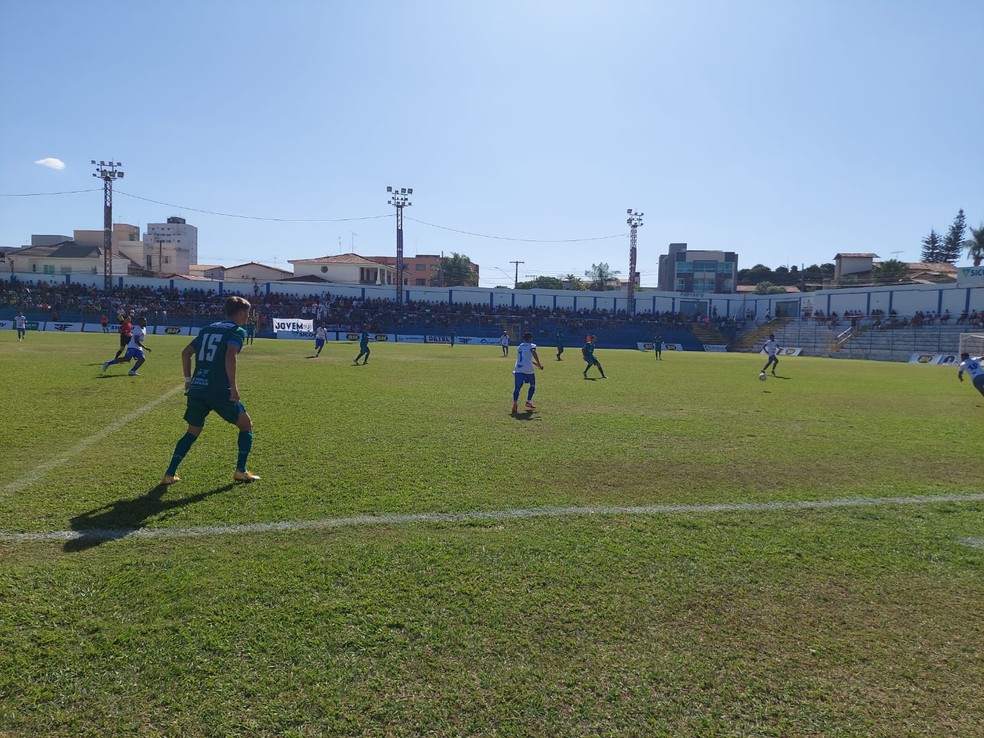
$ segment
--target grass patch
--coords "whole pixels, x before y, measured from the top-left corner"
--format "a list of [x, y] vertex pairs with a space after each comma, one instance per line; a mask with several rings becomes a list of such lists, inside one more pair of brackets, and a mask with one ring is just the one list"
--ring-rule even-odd
[[[984, 551], [961, 542], [982, 537], [982, 502], [824, 509], [486, 519], [199, 537], [0, 543], [0, 731], [20, 735], [632, 735], [895, 736], [982, 735]], [[354, 344], [330, 344], [316, 361], [308, 343], [261, 341], [241, 354], [241, 390], [257, 429], [250, 465], [264, 480], [249, 486], [231, 486], [236, 432], [214, 416], [179, 471], [186, 481], [166, 490], [155, 487], [184, 428], [180, 392], [152, 405], [180, 383], [179, 353], [187, 339], [149, 337], [153, 350], [140, 378], [99, 377], [99, 365], [116, 350], [109, 336], [31, 334], [23, 345], [0, 333], [0, 366], [11, 389], [0, 411], [4, 453], [0, 482], [0, 529], [6, 533], [103, 528], [175, 528], [427, 512], [490, 511], [542, 507], [811, 500], [978, 492], [977, 435], [982, 401], [948, 371], [932, 367], [801, 358], [782, 359], [778, 378], [759, 383], [760, 356], [668, 354], [661, 363], [642, 353], [598, 350], [609, 380], [584, 381], [574, 357], [538, 373], [537, 412], [511, 417], [511, 363], [495, 347], [375, 345], [369, 365], [353, 367]]]

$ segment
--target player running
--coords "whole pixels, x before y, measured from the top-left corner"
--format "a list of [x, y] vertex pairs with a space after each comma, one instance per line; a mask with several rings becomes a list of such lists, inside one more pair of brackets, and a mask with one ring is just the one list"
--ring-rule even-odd
[[127, 349], [130, 341], [132, 329], [132, 325], [127, 315], [119, 315], [119, 324], [120, 346], [114, 358], [118, 360]]
[[327, 338], [327, 330], [323, 324], [319, 324], [319, 325], [315, 332], [315, 358], [319, 357], [321, 352], [325, 345]]
[[533, 369], [534, 365], [540, 369], [544, 368], [536, 352], [536, 345], [531, 343], [532, 334], [528, 332], [523, 334], [523, 342], [518, 346], [516, 363], [513, 371], [514, 375], [514, 388], [512, 410], [513, 415], [517, 412], [519, 394], [524, 384], [530, 384], [525, 405], [526, 409], [531, 411], [535, 409], [532, 399], [535, 392], [535, 373]]
[[[161, 485], [168, 485], [181, 481], [176, 473], [179, 465], [201, 433], [207, 416], [213, 411], [225, 420], [238, 428], [238, 455], [233, 480], [239, 482], [253, 482], [261, 478], [247, 470], [247, 461], [253, 441], [253, 424], [240, 398], [237, 382], [237, 358], [246, 338], [243, 326], [247, 323], [251, 304], [240, 296], [230, 296], [225, 302], [226, 319], [207, 326], [183, 349], [182, 356], [187, 403], [184, 419], [188, 424], [187, 432], [177, 442], [172, 459], [161, 481]], [[195, 372], [191, 373], [191, 357], [195, 356]]]
[[982, 357], [971, 358], [969, 354], [965, 352], [961, 354], [961, 362], [958, 368], [958, 378], [962, 383], [964, 371], [971, 375], [973, 386], [984, 396], [984, 366], [981, 365]]
[[365, 357], [363, 365], [367, 364], [370, 353], [369, 344], [369, 334], [366, 325], [360, 335], [360, 352], [355, 359], [355, 365], [359, 365], [359, 358]]
[[597, 366], [601, 374], [601, 378], [607, 378], [601, 364], [594, 356], [595, 345], [596, 337], [592, 335], [588, 335], [585, 344], [581, 349], [583, 357], [586, 363], [586, 366], [583, 373], [584, 378], [587, 379], [587, 371], [593, 366]]
[[763, 346], [763, 350], [768, 354], [768, 359], [766, 364], [761, 371], [763, 375], [771, 365], [772, 369], [771, 372], [773, 376], [777, 376], [775, 371], [779, 362], [777, 356], [777, 352], [781, 349], [775, 338], [774, 334], [770, 334], [768, 339]]
[[15, 327], [17, 331], [18, 341], [21, 342], [25, 340], [26, 332], [26, 318], [21, 311], [14, 318]]
[[147, 321], [145, 317], [140, 317], [136, 326], [132, 326], [130, 330], [130, 338], [127, 345], [125, 355], [121, 358], [117, 357], [104, 363], [102, 367], [102, 373], [106, 372], [110, 365], [128, 363], [135, 358], [137, 363], [128, 371], [128, 376], [139, 376], [138, 371], [145, 361], [145, 351], [151, 350], [143, 344], [143, 340], [146, 335]]

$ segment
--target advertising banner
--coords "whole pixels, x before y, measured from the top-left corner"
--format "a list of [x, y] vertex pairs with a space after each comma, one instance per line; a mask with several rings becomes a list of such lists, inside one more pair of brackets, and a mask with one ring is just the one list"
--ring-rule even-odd
[[958, 354], [933, 353], [925, 352], [917, 352], [910, 355], [909, 363], [923, 364], [928, 365], [939, 365], [956, 366], [960, 364]]
[[500, 337], [482, 337], [460, 336], [456, 338], [456, 343], [471, 345], [479, 345], [500, 346]]
[[424, 343], [426, 338], [422, 335], [398, 335], [396, 338], [397, 342], [408, 343]]
[[50, 330], [64, 332], [81, 332], [83, 328], [83, 323], [59, 322], [48, 322], [45, 329]]
[[[668, 343], [664, 342], [662, 350], [673, 351], [683, 351], [684, 349], [681, 343]], [[637, 342], [637, 349], [644, 351], [652, 351], [654, 346], [653, 342]]]
[[158, 335], [180, 335], [187, 332], [187, 328], [176, 326], [155, 326], [155, 330], [154, 333]]
[[727, 352], [727, 346], [725, 345], [704, 344], [704, 350], [707, 352]]
[[[784, 347], [786, 348], [781, 348], [776, 352], [777, 356], [799, 356], [802, 351], [802, 347]], [[764, 354], [768, 353], [763, 348], [760, 352], [760, 354]]]
[[311, 319], [285, 319], [274, 317], [272, 323], [273, 331], [278, 339], [285, 338], [290, 338], [313, 339], [314, 333], [314, 321]]
[[[391, 334], [375, 333], [369, 332], [369, 342], [395, 342], [395, 336]], [[339, 336], [338, 340], [355, 342], [359, 342], [361, 333], [357, 332], [349, 332], [347, 333], [339, 333], [338, 336]]]

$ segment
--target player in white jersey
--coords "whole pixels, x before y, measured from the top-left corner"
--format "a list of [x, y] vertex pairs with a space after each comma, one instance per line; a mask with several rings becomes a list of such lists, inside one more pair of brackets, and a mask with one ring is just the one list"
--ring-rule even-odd
[[512, 410], [513, 414], [517, 413], [518, 398], [523, 385], [528, 383], [529, 387], [527, 399], [525, 406], [527, 410], [533, 411], [536, 407], [532, 402], [532, 398], [535, 392], [535, 378], [534, 365], [542, 370], [543, 366], [540, 361], [536, 352], [536, 345], [531, 343], [532, 333], [524, 333], [522, 342], [517, 349], [517, 358], [514, 370], [514, 388]]
[[145, 356], [144, 351], [150, 351], [150, 349], [144, 345], [143, 340], [146, 334], [147, 321], [145, 317], [138, 318], [137, 325], [132, 327], [130, 340], [127, 346], [126, 354], [122, 358], [118, 358], [105, 362], [102, 366], [102, 371], [105, 373], [109, 366], [122, 363], [129, 363], [131, 360], [136, 359], [136, 363], [128, 373], [128, 376], [139, 376], [137, 371], [145, 361]]
[[773, 334], [769, 334], [769, 339], [764, 344], [763, 349], [768, 355], [768, 359], [766, 365], [762, 368], [761, 373], [763, 374], [768, 370], [771, 365], [772, 369], [771, 373], [775, 376], [776, 374], [775, 370], [778, 365], [778, 359], [776, 355], [780, 348]]
[[316, 348], [315, 358], [319, 357], [327, 339], [327, 330], [323, 324], [320, 323], [315, 333], [315, 350]]
[[503, 330], [503, 334], [500, 338], [500, 344], [503, 356], [508, 356], [509, 350], [509, 342], [510, 340], [507, 332]]
[[974, 387], [984, 396], [984, 365], [982, 365], [982, 357], [971, 358], [969, 353], [961, 353], [961, 362], [958, 368], [958, 378], [962, 383], [964, 372], [967, 372], [971, 377]]
[[18, 341], [22, 341], [25, 339], [26, 331], [26, 317], [22, 313], [18, 313], [15, 317], [14, 322], [18, 337]]

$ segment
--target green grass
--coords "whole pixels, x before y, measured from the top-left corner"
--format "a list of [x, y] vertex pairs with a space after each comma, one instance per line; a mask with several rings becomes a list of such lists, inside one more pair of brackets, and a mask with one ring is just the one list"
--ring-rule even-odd
[[608, 380], [584, 381], [575, 350], [561, 363], [544, 347], [534, 414], [511, 417], [512, 365], [495, 347], [375, 345], [368, 367], [350, 365], [358, 347], [333, 343], [314, 361], [310, 343], [259, 341], [241, 355], [240, 388], [257, 430], [250, 467], [263, 481], [234, 487], [235, 430], [213, 416], [180, 469], [184, 482], [164, 491], [156, 485], [185, 426], [180, 391], [157, 402], [180, 384], [182, 338], [149, 337], [153, 353], [137, 379], [118, 366], [100, 378], [99, 365], [116, 351], [113, 336], [33, 334], [21, 345], [12, 331], [0, 333], [0, 363], [5, 389], [0, 409], [0, 530], [8, 534], [121, 528], [120, 537], [57, 541], [0, 540], [0, 735], [760, 736], [984, 736], [984, 550], [964, 544], [984, 536], [984, 502], [972, 501], [757, 511], [576, 515], [379, 523], [274, 532], [150, 538], [127, 532], [408, 513], [485, 512], [534, 508], [789, 501], [979, 493], [981, 397], [950, 370], [923, 366], [798, 358], [781, 359], [779, 378], [758, 382], [761, 356], [665, 352], [661, 364], [646, 354], [598, 349]]

